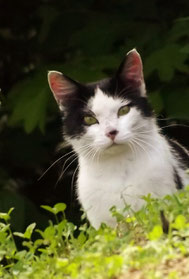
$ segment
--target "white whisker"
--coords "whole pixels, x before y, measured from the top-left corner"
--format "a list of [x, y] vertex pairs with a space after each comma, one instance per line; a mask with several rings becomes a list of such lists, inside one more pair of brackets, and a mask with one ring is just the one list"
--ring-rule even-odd
[[149, 141], [145, 141], [145, 137], [147, 140], [150, 138], [148, 136], [144, 135], [141, 137], [135, 137], [135, 138], [144, 144], [147, 145], [152, 149], [157, 152], [158, 152], [157, 148], [150, 143], [149, 142]]
[[63, 176], [66, 171], [73, 163], [73, 162], [77, 161], [75, 160], [79, 158], [77, 157], [79, 156], [75, 155], [76, 156], [68, 165], [62, 172], [57, 181], [56, 184], [57, 185], [60, 180], [61, 180]]
[[142, 149], [146, 155], [147, 155], [150, 160], [151, 160], [151, 158], [149, 152], [148, 152], [146, 148], [145, 150], [145, 148], [140, 142], [138, 139], [139, 138], [133, 138], [132, 141], [139, 147], [141, 148], [139, 149]]
[[137, 155], [136, 151], [135, 147], [134, 147], [132, 142], [128, 142], [128, 144], [130, 148], [132, 153], [133, 153], [134, 157], [135, 161], [137, 157]]
[[74, 182], [76, 174], [79, 168], [79, 164], [78, 164], [73, 173], [71, 181], [71, 202], [72, 204], [73, 195], [72, 197], [74, 186]]
[[189, 125], [181, 124], [172, 124], [165, 126], [161, 127], [161, 129], [172, 127], [184, 127], [189, 128]]
[[42, 176], [43, 178], [45, 174], [57, 163], [65, 157], [74, 152], [76, 151], [71, 151], [65, 154], [59, 158], [48, 167], [38, 179], [38, 181], [42, 179]]

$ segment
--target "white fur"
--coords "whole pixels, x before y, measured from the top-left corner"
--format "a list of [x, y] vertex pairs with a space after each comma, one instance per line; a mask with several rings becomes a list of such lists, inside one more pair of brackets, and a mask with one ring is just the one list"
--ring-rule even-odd
[[[133, 106], [128, 114], [118, 117], [117, 113], [120, 107], [127, 104], [129, 101], [123, 101], [119, 98], [115, 99], [106, 95], [97, 87], [95, 96], [89, 102], [89, 107], [97, 117], [99, 123], [88, 127], [87, 132], [79, 139], [69, 139], [73, 146], [79, 157], [78, 196], [91, 224], [96, 228], [103, 222], [113, 227], [116, 222], [109, 211], [112, 206], [116, 206], [119, 209], [123, 209], [127, 203], [134, 210], [139, 210], [144, 203], [144, 201], [141, 197], [150, 193], [157, 198], [167, 194], [171, 194], [176, 191], [173, 175], [173, 167], [175, 167], [185, 183], [189, 183], [189, 180], [183, 170], [179, 168], [177, 160], [171, 152], [169, 146], [164, 137], [160, 135], [158, 128], [154, 119], [141, 116], [140, 111]], [[116, 135], [115, 144], [112, 145], [112, 140], [106, 136], [106, 132], [116, 129], [120, 132]]]

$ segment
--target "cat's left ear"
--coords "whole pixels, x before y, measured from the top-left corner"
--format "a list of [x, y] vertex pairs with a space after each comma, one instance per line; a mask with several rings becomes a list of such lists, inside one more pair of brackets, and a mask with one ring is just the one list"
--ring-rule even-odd
[[56, 71], [49, 71], [48, 74], [48, 82], [51, 90], [54, 96], [56, 101], [59, 106], [60, 110], [63, 110], [66, 105], [67, 104], [74, 98], [77, 92], [78, 86], [79, 86], [78, 83], [64, 75], [60, 72]]
[[144, 79], [143, 74], [143, 66], [142, 61], [140, 55], [137, 51], [136, 49], [132, 49], [132, 50], [128, 52], [124, 60], [121, 64], [118, 70], [117, 75], [124, 85], [127, 86], [139, 89], [140, 91], [141, 96], [146, 96], [146, 92]]

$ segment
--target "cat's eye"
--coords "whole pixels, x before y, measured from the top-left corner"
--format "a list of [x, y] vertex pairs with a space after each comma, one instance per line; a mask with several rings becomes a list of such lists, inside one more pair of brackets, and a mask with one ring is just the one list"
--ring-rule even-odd
[[85, 116], [84, 119], [85, 124], [90, 125], [92, 125], [98, 123], [98, 121], [95, 117], [91, 116]]
[[118, 110], [118, 116], [122, 116], [127, 114], [130, 110], [130, 107], [127, 105], [126, 105], [122, 107]]

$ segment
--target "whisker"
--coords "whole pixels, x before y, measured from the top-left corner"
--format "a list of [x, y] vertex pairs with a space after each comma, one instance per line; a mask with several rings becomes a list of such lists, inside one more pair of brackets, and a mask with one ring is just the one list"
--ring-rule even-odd
[[[148, 136], [144, 134], [142, 134], [142, 136], [135, 137], [145, 144], [147, 144], [149, 146], [153, 149], [157, 151], [159, 151], [155, 148], [156, 147], [152, 145], [148, 140], [149, 140], [149, 136]], [[145, 140], [146, 138], [147, 140], [148, 141]]]
[[71, 181], [71, 205], [73, 200], [73, 195], [74, 183], [75, 177], [77, 172], [79, 168], [79, 163], [73, 173]]
[[60, 175], [58, 181], [61, 180], [62, 176], [63, 171], [64, 173], [64, 169], [65, 167], [67, 162], [72, 158], [76, 156], [77, 156], [75, 152], [74, 155], [73, 153], [70, 157], [69, 155], [69, 158], [67, 158], [62, 167], [62, 170]]
[[181, 124], [172, 124], [165, 126], [161, 127], [161, 129], [172, 127], [184, 127], [189, 128], [189, 125]]
[[132, 142], [128, 142], [129, 148], [130, 148], [132, 153], [133, 153], [135, 160], [137, 158], [136, 149], [134, 147]]
[[68, 164], [68, 165], [63, 171], [59, 177], [56, 183], [56, 186], [60, 180], [61, 180], [63, 176], [66, 171], [73, 163], [73, 162], [77, 161], [75, 160], [79, 158], [77, 157], [79, 156], [75, 155], [76, 157], [71, 161], [72, 162]]
[[[63, 165], [61, 173], [56, 183], [57, 186], [58, 183], [62, 178], [66, 171], [78, 157], [77, 153], [74, 151], [73, 151], [69, 153], [75, 152], [73, 153], [75, 154], [73, 154], [67, 159], [66, 160]], [[90, 145], [88, 144], [85, 145], [80, 147], [77, 151], [80, 152], [86, 151], [88, 152]], [[75, 157], [68, 165], [68, 167], [67, 165], [65, 169], [65, 167], [66, 163], [72, 158], [74, 157], [75, 155]], [[69, 154], [68, 152], [67, 156]]]
[[[132, 140], [130, 140], [131, 145], [132, 144], [135, 154], [135, 159], [137, 159], [137, 153], [141, 152], [140, 148], [141, 150], [140, 146], [139, 146]], [[139, 151], [138, 152], [138, 150], [139, 150]]]
[[132, 132], [136, 134], [137, 132], [137, 135], [141, 134], [148, 135], [152, 134], [152, 131], [151, 130], [143, 131], [135, 131], [135, 130]]
[[95, 162], [96, 155], [98, 154], [99, 150], [99, 148], [97, 148], [93, 155], [92, 160], [93, 161]]
[[85, 155], [86, 158], [91, 159], [91, 157], [94, 153], [93, 154], [94, 151], [93, 150], [89, 150]]
[[[135, 132], [139, 130], [141, 130], [141, 132], [147, 131], [151, 132], [154, 130], [150, 129], [146, 130], [147, 126], [145, 125], [138, 126], [140, 125], [137, 126], [133, 128], [133, 132]], [[148, 126], [148, 128], [149, 128], [149, 127]], [[159, 128], [159, 127], [158, 126], [158, 128]]]
[[[137, 140], [143, 144], [149, 147], [155, 152], [159, 154], [159, 150], [154, 146], [147, 141], [142, 140], [145, 138], [138, 137]], [[163, 163], [162, 158], [159, 157], [159, 161], [160, 159], [162, 162]], [[149, 138], [147, 136], [144, 137]]]
[[143, 138], [139, 137], [135, 137], [135, 139], [139, 140], [141, 142], [146, 145], [147, 145], [153, 149], [153, 150], [158, 152], [158, 150], [151, 144], [147, 141], [143, 140], [145, 136], [148, 140], [148, 137], [143, 135]]
[[56, 164], [65, 157], [74, 152], [76, 151], [71, 151], [67, 153], [62, 156], [56, 160], [54, 160], [56, 161], [52, 163], [43, 173], [38, 179], [37, 181], [40, 181], [49, 170]]
[[133, 142], [141, 148], [148, 157], [151, 161], [151, 158], [148, 151], [146, 150], [142, 144], [140, 144], [139, 140], [136, 138], [132, 139]]
[[97, 155], [97, 162], [99, 165], [100, 161], [100, 157], [102, 153], [102, 149], [101, 151], [100, 147]]

